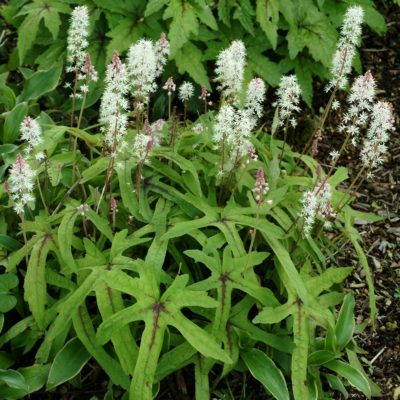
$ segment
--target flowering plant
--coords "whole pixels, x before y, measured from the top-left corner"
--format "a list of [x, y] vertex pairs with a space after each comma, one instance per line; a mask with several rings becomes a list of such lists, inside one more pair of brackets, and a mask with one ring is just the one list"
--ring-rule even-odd
[[[245, 82], [246, 48], [242, 41], [235, 41], [218, 55], [215, 72], [221, 105], [212, 110], [207, 89], [185, 81], [178, 89], [178, 100], [172, 109], [176, 84], [161, 79], [171, 47], [163, 34], [157, 42], [142, 38], [131, 45], [126, 62], [115, 51], [106, 73], [99, 111], [85, 116], [85, 104], [93, 92], [88, 76], [95, 76], [83, 30], [88, 24], [85, 5], [73, 11], [70, 30], [68, 74], [73, 74], [69, 125], [34, 106], [29, 108], [31, 115], [24, 119], [30, 101], [36, 99], [28, 85], [20, 95], [21, 123], [10, 129], [12, 111], [5, 114], [7, 130], [3, 136], [5, 143], [0, 147], [4, 163], [1, 190], [1, 242], [5, 252], [2, 264], [6, 272], [24, 283], [19, 308], [4, 317], [6, 330], [0, 337], [0, 347], [10, 353], [16, 348], [36, 361], [27, 368], [24, 360], [10, 362], [2, 376], [0, 391], [5, 398], [21, 398], [37, 390], [72, 384], [91, 358], [109, 379], [104, 396], [150, 400], [171, 374], [194, 376], [195, 387], [184, 388], [198, 399], [222, 398], [229, 387], [223, 379], [238, 374], [251, 374], [276, 400], [326, 398], [339, 391], [346, 395], [349, 384], [368, 397], [379, 395], [379, 390], [366, 373], [357, 356], [360, 351], [355, 341], [354, 296], [341, 285], [353, 268], [337, 264], [334, 254], [345, 239], [352, 243], [362, 265], [369, 288], [371, 322], [376, 316], [373, 282], [354, 222], [355, 217], [372, 223], [377, 217], [351, 209], [354, 192], [364, 177], [371, 177], [375, 167], [382, 163], [393, 121], [391, 104], [375, 100], [375, 84], [370, 72], [356, 79], [350, 91], [340, 130], [347, 136], [327, 167], [322, 167], [315, 158], [329, 112], [342, 109], [336, 97], [350, 73], [348, 57], [337, 57], [360, 39], [347, 40], [349, 20], [360, 25], [350, 33], [360, 35], [363, 10], [355, 5], [348, 9], [333, 66], [329, 101], [303, 152], [292, 151], [286, 140], [298, 126], [301, 88], [295, 76], [282, 77], [276, 95], [274, 124], [266, 130], [259, 127], [266, 104], [264, 82], [258, 77]], [[361, 145], [362, 168], [345, 193], [340, 186], [348, 178], [346, 169], [337, 165], [350, 142]], [[169, 97], [168, 119], [151, 122], [151, 98], [156, 86], [164, 87]], [[189, 123], [186, 104], [193, 96], [205, 103], [205, 112]], [[85, 88], [80, 87], [81, 74], [88, 80]]]

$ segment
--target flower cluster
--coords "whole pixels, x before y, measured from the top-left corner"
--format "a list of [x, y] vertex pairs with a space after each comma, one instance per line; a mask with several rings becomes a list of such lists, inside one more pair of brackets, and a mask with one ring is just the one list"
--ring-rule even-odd
[[316, 186], [314, 190], [305, 192], [301, 200], [303, 207], [301, 214], [304, 220], [304, 224], [303, 231], [305, 236], [309, 236], [315, 223], [315, 220], [318, 216], [324, 220], [324, 224], [327, 228], [331, 225], [329, 220], [334, 218], [335, 216], [331, 203], [331, 186], [325, 180], [321, 184]]
[[263, 101], [264, 103], [266, 89], [265, 84], [263, 80], [259, 78], [253, 78], [249, 83], [247, 91], [247, 101], [245, 107], [249, 112], [250, 114], [254, 115], [259, 118], [262, 116], [263, 106]]
[[[389, 139], [389, 132], [394, 129], [394, 120], [392, 103], [380, 101], [373, 106], [370, 125], [361, 152], [361, 159], [364, 167], [368, 168], [370, 170], [377, 167], [383, 163], [383, 156], [387, 151], [387, 143]], [[370, 171], [368, 178], [372, 178], [372, 174]]]
[[167, 57], [169, 53], [169, 44], [164, 33], [155, 45], [150, 39], [142, 39], [131, 46], [128, 52], [128, 71], [133, 95], [139, 106], [142, 107], [148, 104], [151, 94], [154, 93], [157, 87], [156, 82], [156, 78], [160, 76], [167, 61]]
[[277, 92], [277, 100], [273, 104], [273, 106], [278, 107], [278, 111], [279, 115], [280, 125], [284, 125], [288, 120], [292, 126], [296, 128], [297, 122], [292, 113], [301, 111], [299, 105], [298, 107], [300, 101], [301, 89], [298, 83], [297, 79], [295, 75], [290, 75], [288, 76], [284, 76], [281, 78]]
[[269, 190], [269, 188], [268, 184], [265, 180], [264, 176], [264, 172], [263, 168], [259, 167], [257, 171], [257, 178], [254, 186], [252, 190], [252, 191], [255, 195], [255, 199], [259, 205], [261, 204], [263, 199], [267, 194]]
[[78, 71], [82, 67], [85, 62], [86, 50], [89, 44], [88, 39], [89, 18], [88, 9], [86, 6], [77, 6], [72, 12], [70, 26], [68, 31], [67, 44], [67, 58], [69, 65], [66, 72]]
[[138, 133], [135, 137], [133, 145], [133, 153], [136, 158], [141, 162], [146, 161], [149, 155], [154, 148], [159, 146], [160, 140], [156, 133], [161, 130], [164, 125], [164, 120], [160, 120], [150, 125], [148, 120], [146, 119], [143, 127], [144, 132]]
[[102, 131], [106, 133], [104, 141], [107, 148], [111, 152], [111, 157], [115, 158], [122, 140], [126, 133], [128, 120], [126, 113], [128, 109], [128, 102], [125, 96], [128, 92], [128, 76], [125, 64], [122, 63], [116, 51], [113, 56], [112, 63], [107, 67], [106, 80], [105, 78], [106, 86], [102, 98], [100, 109], [100, 123], [103, 124]]
[[337, 45], [337, 49], [334, 55], [331, 69], [332, 77], [326, 89], [328, 91], [335, 87], [343, 90], [346, 86], [349, 78], [347, 78], [351, 71], [353, 59], [355, 55], [358, 43], [361, 36], [364, 13], [362, 6], [352, 6], [347, 9], [341, 30], [341, 35]]
[[369, 116], [375, 97], [375, 90], [376, 88], [375, 81], [369, 70], [364, 75], [356, 78], [351, 88], [347, 101], [349, 105], [348, 111], [343, 118], [343, 122], [339, 127], [339, 131], [352, 136], [353, 145], [356, 145], [358, 137], [360, 132], [360, 128], [368, 122]]
[[183, 82], [179, 88], [179, 99], [184, 102], [188, 101], [193, 95], [194, 93], [194, 87], [192, 83], [188, 82]]
[[216, 76], [215, 80], [219, 83], [218, 89], [221, 90], [222, 94], [225, 98], [229, 98], [235, 100], [237, 95], [240, 91], [242, 86], [245, 65], [246, 63], [246, 49], [242, 41], [238, 40], [232, 42], [229, 48], [222, 51], [218, 56], [216, 63], [216, 71], [215, 69]]
[[164, 90], [167, 90], [168, 96], [171, 96], [174, 91], [175, 93], [176, 89], [176, 84], [174, 82], [172, 77], [169, 77], [164, 86], [163, 87]]
[[16, 213], [20, 215], [24, 214], [24, 206], [35, 199], [33, 195], [35, 173], [28, 164], [22, 157], [21, 154], [18, 154], [16, 161], [12, 166], [10, 172], [9, 181], [8, 179], [7, 189], [11, 198], [14, 203], [14, 209]]
[[[25, 151], [28, 156], [37, 149], [34, 148], [42, 143], [43, 138], [42, 137], [42, 131], [39, 123], [35, 120], [28, 116], [23, 121], [20, 126], [21, 140], [27, 141], [27, 146]], [[40, 162], [44, 157], [44, 152], [37, 152], [35, 158]]]

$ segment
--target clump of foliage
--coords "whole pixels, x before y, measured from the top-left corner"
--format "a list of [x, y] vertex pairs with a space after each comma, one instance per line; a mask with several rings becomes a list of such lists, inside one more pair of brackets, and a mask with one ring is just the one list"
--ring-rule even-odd
[[[259, 0], [252, 2], [248, 0], [239, 1], [225, 0], [179, 0], [123, 1], [95, 0], [87, 3], [91, 17], [91, 37], [89, 50], [94, 58], [94, 63], [102, 74], [115, 48], [122, 52], [127, 51], [131, 43], [146, 35], [155, 40], [165, 31], [171, 43], [170, 59], [174, 61], [168, 67], [168, 75], [176, 75], [186, 73], [196, 82], [210, 89], [211, 65], [217, 54], [233, 40], [241, 37], [248, 51], [248, 75], [257, 74], [270, 85], [276, 86], [282, 74], [294, 71], [300, 83], [305, 101], [310, 105], [312, 96], [312, 76], [327, 80], [331, 59], [337, 39], [337, 31], [347, 6], [353, 4], [360, 4], [364, 7], [366, 23], [375, 31], [381, 33], [387, 31], [383, 16], [376, 10], [372, 0], [348, 0], [339, 2], [332, 0], [301, 0], [294, 3], [290, 0]], [[7, 23], [18, 30], [18, 45], [10, 57], [8, 68], [14, 69], [26, 65], [38, 65], [40, 69], [50, 69], [65, 60], [66, 36], [70, 6], [83, 3], [78, 1], [54, 0], [50, 1], [38, 0], [31, 2], [24, 0], [11, 0], [1, 7], [1, 13]]]
[[[207, 87], [202, 87], [198, 103], [204, 111], [194, 123], [187, 121], [187, 106], [194, 96], [194, 84], [185, 81], [178, 90], [172, 78], [159, 82], [175, 44], [162, 35], [158, 40], [141, 39], [130, 45], [126, 65], [115, 50], [107, 68], [100, 108], [92, 107], [97, 76], [89, 39], [90, 16], [88, 8], [82, 5], [73, 10], [68, 43], [67, 90], [71, 98], [68, 118], [60, 112], [57, 70], [24, 71], [26, 80], [20, 89], [3, 84], [2, 146], [0, 239], [4, 272], [0, 277], [1, 315], [0, 393], [4, 399], [19, 399], [46, 386], [49, 391], [67, 382], [80, 386], [77, 377], [91, 358], [108, 376], [105, 398], [118, 397], [148, 400], [157, 394], [162, 380], [184, 369], [194, 375], [196, 400], [223, 397], [224, 379], [235, 373], [252, 374], [274, 399], [330, 398], [337, 390], [346, 396], [348, 384], [358, 388], [366, 397], [379, 396], [379, 388], [369, 379], [360, 362], [354, 335], [364, 328], [354, 322], [354, 297], [341, 284], [353, 269], [336, 263], [335, 255], [344, 241], [350, 240], [364, 269], [369, 289], [371, 321], [376, 315], [372, 277], [354, 225], [355, 218], [373, 222], [377, 217], [350, 208], [354, 190], [382, 162], [393, 121], [391, 105], [375, 99], [375, 83], [370, 72], [358, 77], [351, 86], [347, 103], [341, 105], [335, 97], [345, 86], [358, 45], [364, 11], [356, 6], [348, 8], [333, 62], [328, 103], [302, 153], [293, 151], [285, 142], [298, 129], [301, 88], [294, 75], [281, 78], [276, 96], [274, 121], [267, 133], [259, 127], [265, 105], [265, 83], [259, 78], [245, 81], [247, 50], [243, 42], [237, 41], [218, 54], [216, 73], [221, 104], [212, 111]], [[333, 153], [326, 168], [314, 159], [330, 110], [343, 110], [343, 146]], [[350, 144], [361, 147], [362, 168], [345, 193], [338, 186], [348, 178], [346, 169], [337, 165]], [[168, 119], [151, 122], [151, 98], [160, 82], [168, 95]]]

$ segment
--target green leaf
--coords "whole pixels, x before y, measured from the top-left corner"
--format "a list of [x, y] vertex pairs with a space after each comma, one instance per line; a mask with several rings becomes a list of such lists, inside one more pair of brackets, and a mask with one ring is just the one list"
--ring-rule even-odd
[[27, 391], [29, 391], [29, 388], [26, 382], [24, 377], [20, 372], [13, 370], [8, 370], [0, 369], [0, 381], [1, 381], [5, 383], [10, 387], [15, 389], [19, 389]]
[[29, 100], [36, 99], [47, 93], [53, 91], [57, 87], [60, 76], [62, 71], [61, 67], [54, 67], [47, 70], [43, 70], [35, 72], [25, 83], [24, 88], [17, 100], [20, 102]]
[[309, 324], [308, 317], [301, 304], [297, 303], [297, 311], [293, 313], [293, 338], [295, 347], [293, 348], [291, 367], [291, 378], [292, 382], [294, 399], [297, 400], [309, 399], [309, 393], [307, 385], [307, 365], [309, 341]]
[[340, 283], [352, 272], [353, 268], [349, 267], [343, 267], [337, 268], [331, 267], [326, 270], [320, 275], [313, 277], [307, 278], [306, 286], [312, 296], [315, 297], [319, 296], [322, 292], [330, 288], [334, 283]]
[[64, 347], [57, 353], [54, 359], [49, 372], [47, 384], [47, 390], [51, 389], [61, 384], [70, 380], [80, 373], [80, 372], [91, 356], [78, 338], [75, 337], [66, 343]]
[[263, 352], [257, 349], [246, 349], [241, 351], [240, 355], [253, 376], [255, 378], [262, 383], [269, 393], [271, 393], [275, 399], [282, 400], [289, 400], [289, 392], [283, 375], [272, 360]]
[[99, 364], [103, 370], [107, 373], [113, 383], [118, 385], [127, 390], [129, 386], [129, 379], [122, 369], [119, 363], [105, 351], [102, 347], [97, 344], [93, 325], [89, 314], [85, 306], [81, 305], [72, 313], [72, 317], [74, 328], [80, 340], [86, 349]]
[[78, 216], [78, 212], [73, 209], [64, 215], [59, 226], [58, 231], [58, 240], [60, 255], [63, 261], [71, 272], [77, 269], [75, 261], [73, 256], [71, 247], [72, 245], [73, 233], [75, 221]]
[[188, 319], [179, 311], [168, 313], [165, 317], [167, 320], [169, 325], [176, 327], [186, 340], [195, 348], [206, 357], [210, 357], [230, 364], [232, 361], [225, 351], [221, 349], [214, 339], [210, 334], [198, 327], [198, 326]]
[[3, 139], [4, 143], [13, 143], [18, 139], [20, 126], [23, 120], [27, 116], [28, 110], [28, 106], [26, 102], [22, 102], [24, 103], [17, 104], [11, 111], [6, 114], [6, 118], [4, 124], [4, 134]]
[[195, 82], [201, 85], [205, 85], [209, 91], [211, 88], [208, 77], [207, 72], [202, 62], [202, 52], [192, 43], [188, 41], [182, 48], [178, 50], [175, 56], [176, 65], [180, 74], [184, 74], [186, 72], [192, 77]]
[[8, 292], [14, 288], [18, 285], [18, 279], [16, 275], [8, 273], [0, 274], [0, 313], [5, 313], [9, 311], [15, 307], [17, 303], [17, 299], [13, 295]]
[[354, 297], [351, 292], [345, 296], [345, 297], [340, 311], [335, 329], [336, 343], [341, 351], [349, 342], [352, 338], [354, 332], [355, 326], [354, 312], [355, 302]]
[[22, 247], [22, 245], [21, 243], [10, 236], [4, 234], [0, 234], [0, 245], [7, 249], [7, 250], [14, 251], [15, 251]]
[[289, 302], [285, 304], [278, 307], [265, 307], [253, 320], [254, 323], [272, 324], [277, 323], [287, 318], [295, 309], [295, 303]]
[[371, 398], [371, 389], [367, 380], [360, 371], [346, 363], [338, 360], [334, 360], [324, 364], [324, 368], [325, 367], [335, 372], [346, 379], [347, 379], [350, 384], [364, 393], [367, 398]]
[[256, 18], [261, 27], [265, 33], [273, 48], [275, 50], [277, 46], [278, 33], [277, 32], [278, 28], [279, 14], [279, 0], [257, 0], [256, 5]]
[[48, 11], [44, 13], [44, 23], [52, 35], [54, 40], [56, 40], [59, 32], [59, 30], [61, 23], [61, 19], [58, 12], [54, 9], [49, 7]]
[[161, 9], [166, 5], [168, 4], [168, 0], [149, 0], [147, 3], [147, 5], [145, 11], [144, 16], [147, 17], [155, 13]]
[[168, 36], [171, 43], [170, 54], [173, 58], [178, 50], [182, 48], [189, 40], [191, 35], [198, 35], [198, 21], [192, 5], [188, 1], [183, 5], [182, 0], [171, 0], [164, 14], [164, 19], [173, 18], [170, 24], [170, 28]]
[[37, 13], [30, 13], [24, 20], [18, 29], [18, 45], [17, 45], [20, 64], [23, 64], [27, 51], [31, 48], [35, 40], [39, 27], [41, 16]]
[[51, 243], [52, 238], [50, 234], [46, 234], [42, 240], [35, 244], [31, 253], [24, 283], [24, 298], [28, 303], [33, 316], [39, 328], [43, 330], [46, 326], [45, 315], [45, 309], [47, 302], [47, 295], [45, 273], [47, 253], [48, 253]]
[[338, 354], [331, 351], [325, 350], [317, 350], [309, 355], [308, 360], [308, 364], [311, 365], [322, 365], [339, 357], [339, 355]]

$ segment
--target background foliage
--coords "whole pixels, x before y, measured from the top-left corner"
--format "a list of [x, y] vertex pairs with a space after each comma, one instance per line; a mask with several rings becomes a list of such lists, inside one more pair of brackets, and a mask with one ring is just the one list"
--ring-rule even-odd
[[[187, 73], [194, 81], [210, 88], [210, 60], [214, 60], [219, 51], [235, 39], [243, 40], [248, 50], [248, 76], [259, 75], [270, 85], [276, 86], [282, 73], [295, 72], [302, 87], [304, 100], [310, 105], [313, 91], [312, 87], [313, 75], [326, 80], [337, 38], [337, 29], [349, 4], [361, 4], [365, 12], [365, 21], [375, 32], [384, 33], [386, 29], [384, 18], [375, 8], [373, 0], [295, 0], [240, 0], [189, 0], [147, 0], [92, 0], [83, 2], [70, 0], [35, 0], [31, 2], [24, 0], [11, 0], [1, 7], [1, 14], [7, 23], [18, 30], [18, 44], [11, 55], [7, 66], [1, 68], [12, 69], [24, 66], [46, 69], [61, 65], [65, 59], [66, 37], [69, 14], [74, 5], [85, 4], [91, 9], [92, 36], [89, 51], [93, 56], [95, 65], [102, 73], [114, 50], [126, 51], [131, 43], [144, 36], [156, 39], [165, 31], [172, 44], [170, 57], [173, 61], [163, 76]], [[359, 73], [361, 68], [357, 60]]]

